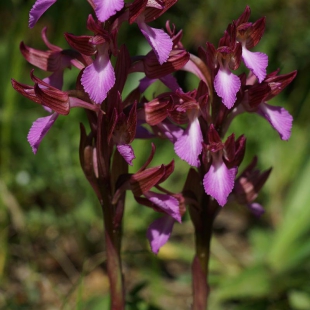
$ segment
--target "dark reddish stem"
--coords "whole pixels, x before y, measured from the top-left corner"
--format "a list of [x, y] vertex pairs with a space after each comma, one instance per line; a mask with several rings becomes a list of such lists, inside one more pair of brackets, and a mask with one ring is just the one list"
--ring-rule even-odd
[[206, 310], [207, 308], [208, 297], [210, 289], [208, 282], [210, 251], [213, 223], [220, 209], [220, 207], [215, 200], [203, 192], [200, 208], [195, 210], [196, 216], [192, 217], [195, 230], [195, 242], [196, 252], [193, 260], [192, 267], [193, 295], [193, 301], [192, 310]]

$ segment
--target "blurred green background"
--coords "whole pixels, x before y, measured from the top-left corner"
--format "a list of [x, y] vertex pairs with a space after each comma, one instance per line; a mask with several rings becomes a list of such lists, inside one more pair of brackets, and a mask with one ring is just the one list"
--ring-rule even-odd
[[[78, 158], [79, 122], [86, 122], [83, 111], [74, 109], [68, 117], [60, 117], [43, 141], [37, 154], [33, 155], [26, 138], [32, 122], [45, 114], [41, 107], [25, 99], [12, 89], [10, 79], [31, 84], [29, 74], [32, 67], [24, 60], [19, 51], [19, 42], [23, 40], [29, 46], [45, 49], [40, 37], [41, 28], [47, 25], [49, 38], [52, 43], [68, 49], [63, 33], [85, 34], [86, 15], [92, 11], [85, 0], [58, 0], [31, 31], [28, 27], [28, 13], [34, 1], [9, 0], [0, 2], [1, 29], [0, 59], [1, 63], [0, 142], [0, 309], [108, 309], [108, 282], [105, 270], [105, 258], [102, 223], [100, 207], [80, 168]], [[248, 164], [254, 155], [258, 155], [260, 169], [273, 167], [273, 171], [258, 200], [267, 210], [260, 220], [239, 206], [226, 206], [215, 223], [212, 250], [210, 281], [211, 285], [210, 310], [229, 309], [287, 309], [310, 310], [310, 142], [309, 138], [310, 94], [310, 6], [308, 0], [253, 0], [245, 1], [202, 0], [180, 1], [152, 26], [162, 28], [167, 18], [184, 32], [183, 43], [192, 53], [207, 41], [216, 44], [228, 24], [242, 13], [247, 3], [252, 9], [251, 22], [265, 15], [267, 19], [265, 34], [256, 49], [269, 55], [268, 73], [280, 67], [282, 74], [298, 69], [297, 79], [270, 104], [283, 106], [295, 117], [291, 140], [283, 142], [265, 120], [253, 115], [240, 116], [232, 125], [232, 130], [238, 135], [245, 133], [248, 139], [246, 158], [243, 164]], [[145, 235], [147, 227], [153, 220], [154, 212], [133, 202], [129, 193], [124, 224], [123, 258], [129, 309], [189, 309], [191, 301], [190, 263], [194, 253], [192, 224], [186, 216], [182, 225], [176, 225], [169, 243], [164, 246], [157, 257], [150, 252]], [[152, 165], [170, 162], [175, 157], [177, 168], [167, 184], [176, 192], [181, 191], [188, 166], [176, 158], [170, 143], [155, 141], [158, 148]], [[119, 39], [119, 43], [126, 42], [131, 54], [142, 53], [150, 49], [134, 24], [129, 30], [123, 25]], [[149, 153], [150, 141], [134, 141], [137, 158], [131, 171], [136, 171]], [[72, 87], [77, 71], [73, 69], [66, 74], [65, 89]], [[191, 76], [183, 75], [184, 83], [194, 88], [198, 81]], [[138, 84], [135, 75], [128, 84], [127, 89]], [[35, 74], [45, 77], [37, 68]]]

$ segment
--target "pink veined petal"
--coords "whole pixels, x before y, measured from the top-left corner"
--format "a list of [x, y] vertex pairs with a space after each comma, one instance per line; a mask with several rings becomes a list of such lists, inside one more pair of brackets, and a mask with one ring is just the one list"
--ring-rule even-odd
[[206, 193], [216, 199], [220, 206], [224, 206], [227, 202], [228, 195], [230, 194], [234, 186], [234, 182], [237, 171], [236, 167], [228, 169], [222, 159], [217, 159], [216, 161], [213, 156], [213, 161], [208, 172], [205, 175], [203, 181], [204, 188]]
[[133, 150], [131, 146], [132, 145], [124, 144], [118, 144], [117, 147], [117, 149], [122, 156], [128, 164], [132, 166], [132, 160], [136, 158]]
[[247, 206], [250, 210], [256, 217], [260, 217], [265, 211], [263, 207], [258, 203], [250, 203], [248, 204], [247, 205]]
[[287, 110], [282, 107], [274, 106], [269, 105], [265, 103], [261, 103], [258, 108], [257, 112], [260, 116], [264, 117], [279, 134], [281, 139], [283, 140], [287, 140], [290, 138], [293, 119], [293, 118], [289, 113]]
[[268, 57], [266, 54], [259, 52], [252, 52], [248, 51], [244, 45], [242, 48], [242, 57], [246, 67], [252, 71], [258, 79], [260, 84], [265, 78], [267, 73], [266, 69], [268, 65]]
[[200, 162], [198, 158], [202, 150], [202, 143], [203, 139], [199, 122], [198, 118], [197, 116], [194, 120], [189, 123], [188, 127], [184, 130], [183, 135], [178, 138], [174, 145], [174, 149], [176, 153], [181, 159], [185, 161], [192, 166], [196, 167], [200, 166]]
[[166, 244], [171, 234], [175, 220], [169, 216], [164, 216], [154, 221], [148, 228], [147, 233], [147, 237], [149, 241], [151, 248], [152, 252], [156, 254], [158, 253], [160, 248], [165, 244]]
[[109, 58], [108, 49], [104, 48], [105, 49], [98, 49], [98, 53], [97, 57], [92, 64], [86, 67], [82, 75], [81, 82], [85, 90], [89, 95], [92, 100], [98, 104], [101, 104], [102, 102], [107, 96], [108, 91], [112, 88], [115, 82], [115, 74], [114, 69]]
[[37, 0], [30, 11], [29, 16], [29, 27], [32, 28], [33, 28], [39, 19], [45, 12], [48, 8], [54, 4], [57, 0]]
[[179, 203], [177, 199], [167, 194], [156, 193], [151, 191], [149, 191], [143, 194], [148, 199], [168, 215], [175, 219], [176, 221], [181, 222], [181, 217], [179, 209]]
[[241, 82], [238, 76], [235, 75], [228, 70], [226, 70], [222, 68], [220, 68], [214, 80], [214, 87], [218, 96], [222, 98], [223, 103], [228, 109], [232, 108], [236, 100], [236, 95], [239, 90], [241, 86]]
[[97, 17], [99, 21], [104, 22], [109, 18], [115, 14], [116, 14], [116, 12], [121, 10], [124, 6], [124, 0], [93, 0], [93, 2], [95, 6], [95, 12]]
[[32, 126], [29, 131], [27, 138], [28, 141], [32, 148], [34, 155], [37, 151], [40, 144], [42, 140], [56, 120], [59, 114], [55, 113], [52, 114], [46, 117], [39, 118], [35, 121], [33, 122]]
[[143, 20], [138, 18], [137, 20], [139, 28], [153, 49], [156, 55], [158, 60], [161, 65], [165, 62], [166, 62], [172, 49], [173, 44], [171, 39], [167, 33], [160, 29], [157, 29], [149, 27]]

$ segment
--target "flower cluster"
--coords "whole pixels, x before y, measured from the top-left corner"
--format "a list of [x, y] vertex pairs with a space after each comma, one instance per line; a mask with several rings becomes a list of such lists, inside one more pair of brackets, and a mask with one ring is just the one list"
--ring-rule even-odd
[[[37, 68], [52, 73], [42, 80], [36, 77], [32, 69], [30, 76], [35, 85], [26, 85], [12, 80], [13, 87], [21, 94], [43, 107], [50, 115], [35, 120], [29, 132], [28, 140], [35, 154], [44, 137], [60, 115], [68, 115], [71, 109], [77, 107], [85, 109], [90, 124], [90, 134], [81, 126], [80, 160], [83, 170], [99, 199], [103, 200], [102, 186], [105, 186], [111, 205], [116, 206], [126, 190], [131, 190], [137, 202], [165, 215], [150, 224], [147, 234], [153, 252], [157, 253], [161, 246], [167, 242], [175, 222], [180, 222], [189, 196], [172, 193], [160, 186], [173, 172], [174, 163], [148, 168], [155, 151], [154, 145], [147, 163], [134, 174], [128, 174], [127, 166], [133, 164], [136, 155], [130, 143], [137, 138], [149, 138], [158, 136], [169, 140], [174, 146], [175, 153], [190, 165], [198, 169], [204, 193], [223, 207], [229, 200], [234, 200], [250, 208], [255, 214], [260, 215], [264, 210], [254, 200], [268, 177], [270, 170], [261, 173], [255, 169], [256, 159], [237, 177], [238, 168], [243, 160], [247, 138], [243, 135], [237, 138], [233, 133], [224, 139], [230, 124], [236, 116], [242, 113], [255, 113], [265, 118], [284, 140], [289, 140], [292, 124], [292, 117], [283, 107], [270, 106], [267, 102], [282, 91], [296, 77], [296, 71], [280, 76], [278, 70], [267, 75], [268, 56], [263, 53], [250, 51], [261, 41], [265, 27], [265, 17], [250, 23], [250, 8], [246, 7], [239, 18], [228, 25], [217, 47], [207, 41], [205, 47], [200, 47], [196, 56], [186, 51], [181, 41], [182, 31], [177, 32], [167, 21], [166, 30], [151, 28], [148, 23], [156, 19], [178, 1], [176, 0], [137, 0], [125, 4], [123, 0], [88, 0], [96, 15], [87, 17], [86, 27], [93, 35], [74, 35], [66, 32], [65, 37], [71, 49], [65, 50], [48, 42], [45, 27], [42, 31], [42, 38], [47, 47], [45, 51], [38, 50], [21, 43], [20, 50], [27, 61]], [[131, 56], [125, 45], [118, 46], [118, 33], [125, 21], [130, 25], [136, 23], [152, 50], [145, 56]], [[174, 75], [177, 70], [185, 70], [197, 76], [200, 82], [196, 89], [183, 91]], [[56, 0], [37, 0], [30, 12], [29, 27], [33, 28], [41, 16]], [[80, 70], [75, 89], [63, 90], [63, 74], [71, 65]], [[125, 99], [122, 94], [125, 83], [132, 72], [142, 72], [146, 75]], [[170, 90], [147, 99], [143, 94], [155, 80], [159, 80]], [[240, 67], [241, 61], [249, 71], [238, 75], [233, 72]], [[121, 211], [115, 207], [115, 225], [119, 225]], [[143, 124], [148, 124], [152, 131], [147, 131]]]

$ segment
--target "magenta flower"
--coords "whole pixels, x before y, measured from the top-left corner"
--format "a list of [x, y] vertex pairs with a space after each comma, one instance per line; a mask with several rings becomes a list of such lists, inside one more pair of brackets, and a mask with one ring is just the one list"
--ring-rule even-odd
[[281, 107], [268, 105], [267, 102], [281, 92], [295, 77], [297, 73], [296, 71], [283, 75], [277, 75], [278, 70], [269, 74], [268, 74], [264, 81], [260, 84], [249, 85], [245, 96], [242, 101], [242, 105], [245, 110], [249, 112], [254, 112], [266, 119], [277, 132], [282, 140], [287, 140], [290, 138], [293, 118], [285, 108]]
[[[148, 238], [153, 252], [158, 253], [159, 249], [167, 242], [172, 231], [175, 221], [181, 222], [181, 217], [185, 210], [181, 201], [182, 200], [180, 195], [173, 194], [159, 186], [159, 184], [165, 181], [171, 174], [174, 168], [174, 161], [167, 165], [163, 165], [151, 168], [146, 168], [154, 156], [155, 148], [153, 145], [152, 152], [149, 158], [142, 168], [136, 173], [131, 176], [130, 181], [130, 187], [137, 202], [143, 205], [150, 207], [156, 211], [165, 214], [164, 217], [158, 219], [149, 226], [147, 233], [147, 238]], [[164, 193], [158, 193], [151, 191], [152, 186]]]
[[245, 139], [243, 136], [239, 137], [237, 141], [234, 140], [234, 134], [228, 137], [224, 145], [217, 132], [211, 123], [208, 135], [209, 142], [206, 146], [204, 143], [203, 159], [207, 172], [203, 179], [204, 188], [206, 193], [216, 199], [219, 205], [223, 206], [227, 203], [227, 199], [234, 187], [235, 178], [238, 170], [238, 166], [241, 162], [243, 158], [245, 150]]
[[209, 53], [212, 59], [217, 59], [214, 65], [218, 67], [218, 71], [215, 75], [214, 80], [214, 87], [217, 94], [222, 100], [223, 104], [229, 109], [231, 109], [236, 101], [236, 96], [241, 86], [241, 82], [238, 76], [232, 73], [231, 70], [235, 70], [239, 67], [241, 59], [242, 49], [240, 43], [236, 42], [236, 29], [231, 26], [230, 32], [226, 31], [224, 35], [220, 40], [218, 49], [216, 51], [212, 44], [208, 43], [207, 45]]
[[113, 67], [110, 60], [109, 51], [109, 45], [106, 43], [102, 43], [104, 44], [97, 45], [97, 54], [95, 59], [92, 64], [88, 65], [84, 70], [81, 78], [81, 82], [83, 86], [85, 91], [95, 103], [100, 104], [106, 99], [108, 91], [112, 88], [115, 82], [115, 75]]
[[[104, 99], [106, 99], [108, 91], [112, 88], [115, 82], [115, 72], [110, 60], [111, 48], [113, 41], [109, 33], [102, 28], [100, 22], [94, 20], [90, 14], [87, 21], [87, 27], [90, 31], [94, 32], [94, 36], [76, 36], [67, 33], [65, 36], [69, 44], [87, 58], [87, 65], [82, 73], [81, 82], [86, 93], [88, 93], [91, 100], [100, 105]], [[95, 54], [95, 59], [90, 58]]]
[[241, 43], [242, 47], [242, 58], [247, 68], [251, 70], [255, 75], [260, 83], [265, 79], [266, 75], [266, 69], [268, 65], [268, 57], [266, 54], [259, 52], [254, 52], [248, 51], [258, 44], [264, 32], [265, 28], [265, 17], [261, 18], [254, 23], [247, 22], [249, 18], [251, 12], [249, 6], [247, 6], [242, 14], [239, 18], [235, 23], [237, 29], [237, 33], [236, 37], [237, 41]]
[[157, 1], [148, 0], [140, 1], [135, 0], [129, 8], [129, 24], [136, 22], [140, 30], [152, 48], [156, 55], [158, 61], [161, 65], [166, 62], [172, 50], [173, 44], [171, 39], [169, 35], [162, 30], [153, 28], [147, 25], [147, 23], [156, 19], [161, 15], [178, 0], [167, 1], [169, 0]]
[[80, 107], [95, 111], [96, 107], [89, 103], [73, 97], [69, 97], [67, 93], [60, 90], [50, 85], [45, 81], [34, 76], [32, 70], [31, 77], [35, 84], [34, 86], [31, 86], [19, 83], [12, 79], [12, 84], [13, 88], [27, 98], [43, 106], [48, 112], [52, 113], [51, 115], [37, 119], [33, 124], [28, 134], [28, 141], [30, 144], [34, 153], [36, 153], [41, 142], [44, 137], [50, 129], [58, 117], [59, 114], [65, 115], [69, 114], [71, 108]]

